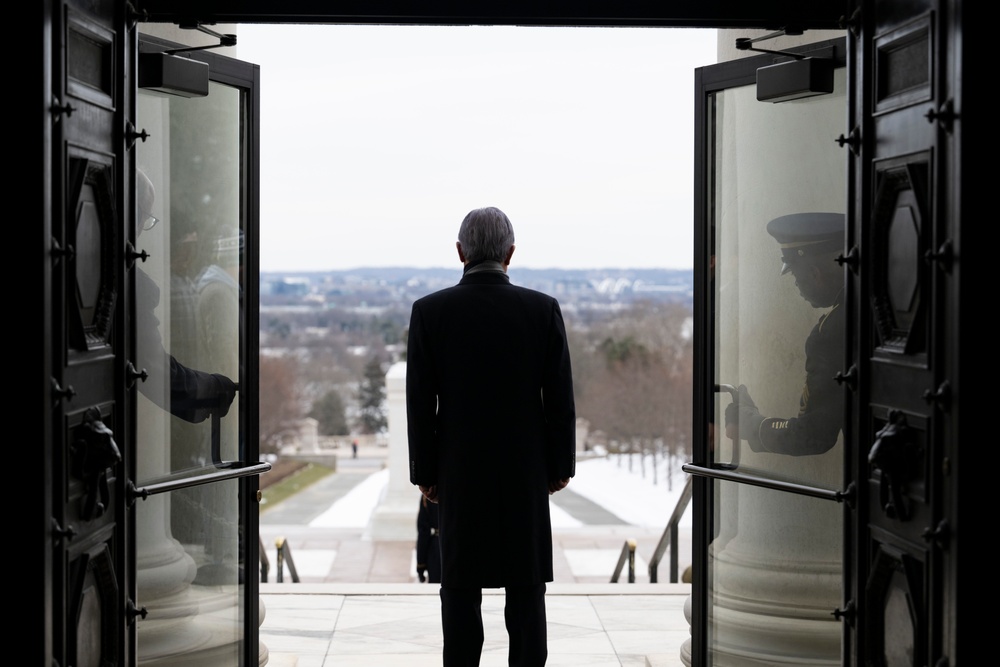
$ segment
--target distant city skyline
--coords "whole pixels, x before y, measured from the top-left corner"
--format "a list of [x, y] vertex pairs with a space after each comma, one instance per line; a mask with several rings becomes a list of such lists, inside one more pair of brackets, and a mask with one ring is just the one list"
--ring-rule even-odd
[[517, 244], [511, 268], [691, 268], [693, 260], [693, 69], [715, 63], [715, 29], [241, 25], [237, 57], [261, 66], [261, 271], [317, 271], [371, 266], [460, 267], [454, 244], [460, 222], [469, 209], [490, 205], [503, 209], [513, 221]]
[[[261, 312], [289, 311], [302, 312], [312, 309], [326, 310], [334, 303], [340, 308], [352, 309], [357, 307], [379, 309], [405, 304], [406, 309], [416, 298], [455, 284], [461, 277], [461, 269], [389, 267], [363, 267], [365, 268], [321, 271], [262, 272], [260, 280]], [[556, 296], [566, 311], [608, 306], [623, 307], [639, 302], [682, 303], [692, 308], [693, 290], [693, 275], [689, 269], [524, 269], [510, 271], [512, 283]]]

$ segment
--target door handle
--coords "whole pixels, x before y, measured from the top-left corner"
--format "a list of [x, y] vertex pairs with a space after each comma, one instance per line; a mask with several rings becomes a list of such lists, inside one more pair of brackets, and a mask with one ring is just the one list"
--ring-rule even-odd
[[[740, 452], [741, 440], [738, 434], [732, 440], [732, 457], [731, 461], [727, 463], [721, 462], [716, 463], [712, 466], [724, 470], [734, 470], [738, 468], [740, 463]], [[729, 393], [733, 402], [738, 402], [739, 392], [735, 386], [727, 384], [717, 384], [715, 387], [715, 393], [725, 391]]]
[[84, 422], [79, 426], [77, 437], [72, 446], [72, 450], [74, 473], [84, 481], [85, 489], [83, 516], [89, 520], [102, 516], [109, 509], [110, 491], [108, 481], [108, 470], [118, 464], [122, 458], [114, 439], [112, 430], [104, 423], [99, 408], [89, 407], [85, 414]]
[[913, 433], [908, 425], [904, 414], [898, 410], [890, 410], [887, 424], [877, 433], [877, 437], [870, 450], [868, 459], [872, 469], [880, 471], [880, 503], [884, 512], [888, 517], [906, 521], [909, 517], [909, 511], [903, 494], [907, 457], [913, 445]]

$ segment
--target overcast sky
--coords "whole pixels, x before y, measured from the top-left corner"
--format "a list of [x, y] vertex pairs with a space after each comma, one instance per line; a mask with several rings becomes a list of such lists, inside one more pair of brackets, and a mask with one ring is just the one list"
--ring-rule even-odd
[[458, 267], [454, 244], [461, 219], [472, 208], [497, 205], [512, 219], [517, 245], [511, 268], [690, 268], [693, 263], [693, 69], [715, 63], [716, 31], [703, 29], [454, 27], [406, 26], [241, 26], [238, 30], [237, 57], [261, 66], [261, 271], [342, 269], [373, 266]]

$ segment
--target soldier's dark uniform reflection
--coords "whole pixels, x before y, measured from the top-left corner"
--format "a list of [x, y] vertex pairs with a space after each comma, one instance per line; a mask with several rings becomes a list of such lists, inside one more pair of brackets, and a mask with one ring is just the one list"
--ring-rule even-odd
[[[150, 381], [138, 383], [140, 391], [161, 408], [188, 422], [200, 423], [216, 412], [221, 418], [227, 414], [236, 394], [237, 386], [231, 379], [221, 374], [205, 372], [187, 367], [166, 351], [163, 345], [159, 321], [154, 312], [160, 300], [160, 288], [151, 277], [140, 268], [136, 271], [136, 288], [138, 355], [139, 366], [148, 373]], [[154, 227], [157, 219], [151, 215], [154, 193], [152, 183], [140, 170], [137, 174], [137, 196], [139, 212], [138, 235]], [[156, 390], [156, 382], [169, 376], [169, 398]]]
[[767, 230], [780, 245], [783, 263], [782, 274], [791, 273], [802, 297], [815, 308], [831, 308], [814, 326], [805, 343], [805, 380], [797, 417], [766, 417], [760, 413], [745, 385], [740, 385], [737, 399], [725, 409], [727, 437], [745, 439], [753, 450], [797, 456], [822, 454], [832, 448], [837, 441], [843, 422], [844, 400], [843, 390], [833, 377], [843, 370], [845, 325], [843, 302], [844, 279], [843, 268], [834, 260], [843, 252], [845, 217], [840, 213], [801, 213], [779, 217], [768, 223]]

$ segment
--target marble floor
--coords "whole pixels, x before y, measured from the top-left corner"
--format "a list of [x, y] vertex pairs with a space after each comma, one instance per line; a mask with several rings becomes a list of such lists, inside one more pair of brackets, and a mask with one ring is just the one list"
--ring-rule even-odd
[[[416, 584], [263, 583], [260, 588], [263, 608], [260, 639], [270, 667], [430, 667], [442, 664], [438, 587]], [[605, 584], [551, 583], [547, 590], [549, 667], [625, 666], [630, 667], [682, 667], [681, 650], [691, 634], [683, 611], [690, 592], [690, 584]], [[483, 598], [485, 642], [481, 667], [507, 667], [502, 590], [486, 591]]]
[[[442, 664], [440, 605], [437, 585], [417, 583], [415, 572], [412, 503], [404, 505], [409, 514], [394, 539], [375, 539], [371, 524], [331, 527], [316, 526], [317, 518], [330, 508], [343, 506], [366, 478], [383, 467], [384, 451], [374, 450], [337, 466], [342, 471], [311, 485], [261, 515], [260, 541], [270, 561], [270, 573], [260, 585], [261, 613], [260, 640], [267, 667], [436, 667]], [[547, 585], [548, 667], [682, 667], [682, 647], [691, 635], [684, 611], [692, 587], [686, 583], [652, 583], [646, 568], [664, 529], [642, 528], [622, 522], [598, 505], [568, 492], [559, 498], [584, 525], [553, 529], [553, 582]], [[486, 590], [483, 597], [484, 645], [481, 667], [507, 667], [507, 637], [503, 621], [503, 589]], [[634, 583], [628, 583], [627, 569], [616, 583], [608, 583], [625, 544], [635, 543]], [[277, 543], [289, 544], [298, 581], [293, 581], [289, 567], [280, 568], [282, 583], [278, 583]], [[679, 572], [690, 564], [690, 534], [681, 535]], [[664, 561], [658, 579], [669, 582], [670, 572]]]

